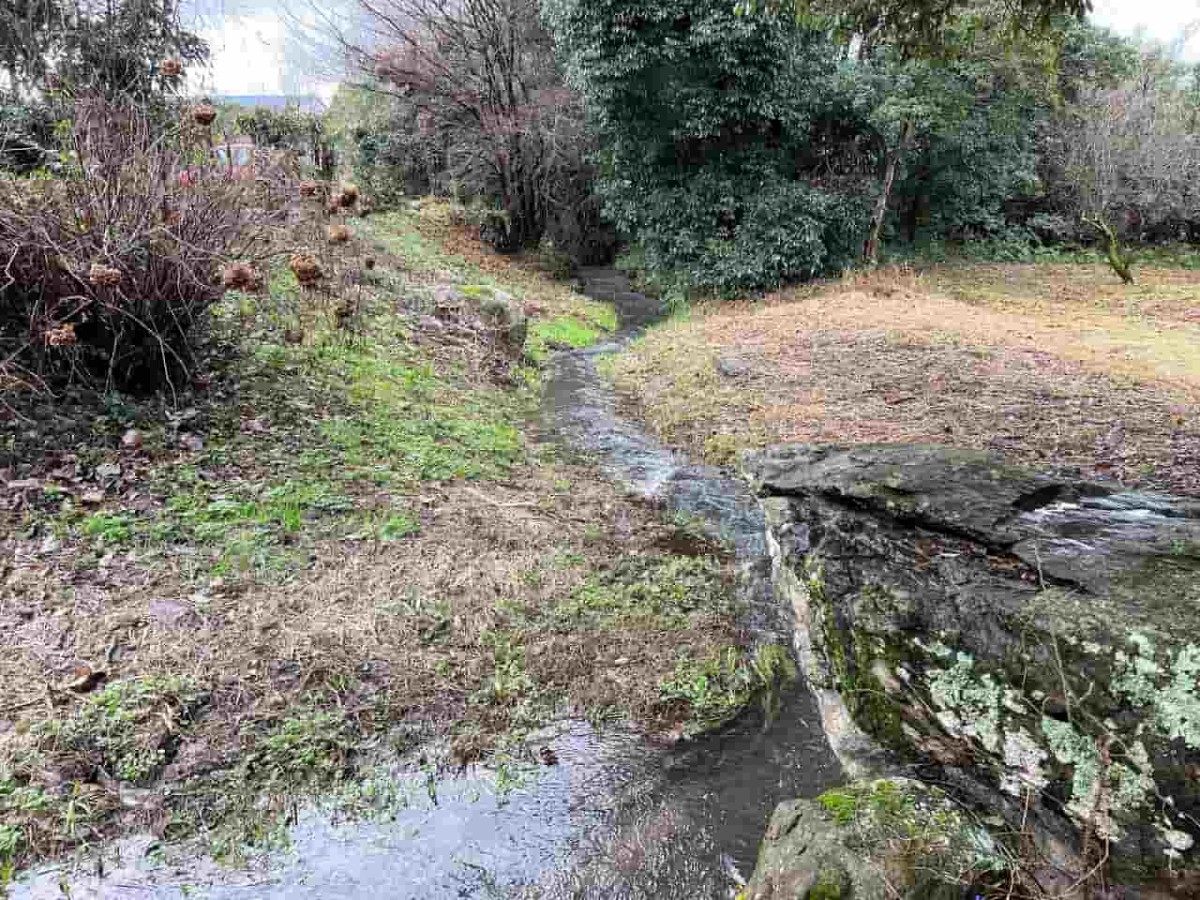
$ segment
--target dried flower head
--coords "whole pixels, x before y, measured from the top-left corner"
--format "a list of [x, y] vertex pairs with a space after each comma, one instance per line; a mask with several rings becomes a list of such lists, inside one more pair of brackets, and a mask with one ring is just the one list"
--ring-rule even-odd
[[238, 262], [226, 266], [222, 272], [222, 284], [226, 289], [246, 291], [258, 291], [262, 286], [263, 280], [261, 274], [249, 264]]
[[89, 271], [88, 280], [90, 284], [96, 287], [114, 287], [118, 285], [122, 278], [122, 273], [118, 269], [107, 266], [101, 263], [93, 263]]
[[328, 239], [333, 243], [345, 243], [350, 240], [351, 232], [349, 228], [342, 224], [333, 224], [327, 229]]
[[320, 265], [316, 258], [307, 254], [295, 254], [290, 258], [289, 267], [301, 285], [306, 287], [316, 284], [324, 275]]
[[319, 186], [316, 181], [309, 179], [304, 179], [299, 184], [299, 192], [302, 197], [309, 198], [316, 196]]
[[211, 104], [207, 103], [202, 103], [192, 108], [192, 116], [194, 121], [203, 126], [211, 125], [217, 117], [218, 113], [217, 109]]
[[343, 186], [338, 198], [339, 204], [341, 207], [349, 209], [354, 207], [358, 200], [360, 195], [359, 188], [353, 184], [348, 184]]
[[73, 346], [77, 344], [78, 340], [75, 329], [74, 323], [65, 323], [61, 325], [44, 331], [44, 340], [47, 347], [62, 347]]

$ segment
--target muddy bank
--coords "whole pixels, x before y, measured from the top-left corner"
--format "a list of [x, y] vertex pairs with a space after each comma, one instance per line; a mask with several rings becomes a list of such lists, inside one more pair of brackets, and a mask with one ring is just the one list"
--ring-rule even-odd
[[[666, 752], [631, 731], [615, 727], [599, 730], [584, 722], [564, 722], [534, 736], [535, 744], [553, 752], [554, 765], [503, 770], [479, 765], [458, 776], [415, 767], [407, 774], [381, 775], [373, 786], [385, 799], [371, 818], [343, 821], [318, 807], [299, 807], [284, 850], [257, 858], [244, 868], [225, 869], [210, 861], [170, 856], [149, 837], [124, 843], [122, 855], [108, 854], [102, 875], [74, 873], [69, 876], [71, 898], [202, 897], [224, 900], [319, 898], [451, 898], [476, 897], [597, 898], [720, 898], [752, 870], [762, 829], [780, 797], [811, 792], [813, 780], [825, 783], [837, 773], [812, 768], [821, 748], [804, 743], [812, 734], [788, 701], [781, 711], [780, 726], [766, 730], [754, 715], [724, 732]], [[54, 867], [33, 875], [11, 890], [12, 898], [60, 898], [64, 868]]]

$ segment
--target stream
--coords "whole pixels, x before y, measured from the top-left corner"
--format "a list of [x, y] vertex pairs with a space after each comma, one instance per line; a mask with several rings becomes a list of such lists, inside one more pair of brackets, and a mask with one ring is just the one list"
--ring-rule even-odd
[[[237, 871], [192, 856], [170, 861], [148, 837], [125, 841], [105, 857], [103, 871], [47, 867], [27, 875], [9, 892], [13, 898], [207, 898], [237, 900], [276, 898], [421, 898], [607, 898], [701, 900], [732, 897], [752, 872], [766, 821], [780, 800], [814, 796], [840, 781], [841, 773], [822, 732], [820, 716], [806, 687], [797, 683], [784, 695], [778, 715], [768, 724], [755, 709], [721, 731], [666, 749], [627, 729], [566, 720], [533, 737], [531, 746], [552, 748], [559, 764], [529, 769], [515, 780], [483, 765], [435, 780], [411, 768], [388, 776], [395, 799], [385, 814], [365, 821], [342, 821], [319, 803], [298, 811], [287, 849], [263, 855]], [[791, 644], [790, 625], [773, 599], [761, 509], [748, 486], [718, 469], [694, 464], [660, 445], [619, 414], [615, 395], [597, 370], [599, 357], [618, 350], [662, 315], [658, 303], [632, 291], [624, 276], [609, 268], [581, 272], [585, 294], [616, 306], [623, 330], [608, 344], [558, 355], [551, 364], [543, 413], [544, 432], [567, 449], [587, 457], [632, 494], [699, 521], [733, 550], [750, 629], [757, 642]]]

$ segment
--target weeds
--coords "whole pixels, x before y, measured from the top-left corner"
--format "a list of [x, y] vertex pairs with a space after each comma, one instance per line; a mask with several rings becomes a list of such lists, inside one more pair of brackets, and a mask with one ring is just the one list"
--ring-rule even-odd
[[510, 705], [532, 693], [535, 689], [536, 685], [525, 669], [525, 648], [514, 643], [508, 635], [499, 634], [494, 637], [493, 658], [493, 673], [479, 694], [479, 700], [490, 705], [503, 706]]
[[703, 658], [686, 658], [678, 660], [673, 676], [660, 684], [660, 699], [667, 704], [683, 702], [689, 711], [688, 730], [692, 734], [720, 727], [735, 718], [748, 706], [757, 700], [762, 703], [765, 715], [770, 719], [778, 712], [780, 688], [796, 678], [796, 670], [790, 656], [784, 648], [772, 644], [758, 648], [749, 655], [732, 646]]
[[134, 521], [131, 516], [105, 513], [93, 513], [84, 520], [82, 528], [84, 535], [97, 539], [101, 545], [122, 545], [132, 538]]
[[312, 709], [275, 723], [265, 734], [256, 734], [254, 725], [244, 737], [249, 737], [251, 748], [243, 759], [242, 772], [246, 778], [272, 792], [291, 792], [302, 788], [327, 787], [343, 778], [347, 773], [350, 758], [357, 745], [349, 722], [341, 709], [324, 710]]
[[202, 696], [182, 678], [150, 676], [116, 682], [84, 701], [76, 715], [64, 721], [49, 721], [36, 731], [37, 743], [45, 752], [73, 754], [98, 754], [100, 766], [113, 778], [133, 784], [145, 784], [155, 776], [166, 762], [177, 734], [187, 723], [202, 701]]
[[665, 556], [661, 557], [631, 557], [621, 561], [610, 571], [590, 577], [568, 597], [559, 603], [554, 610], [554, 621], [560, 627], [573, 629], [583, 627], [602, 629], [626, 625], [635, 622], [653, 622], [656, 627], [683, 628], [695, 616], [731, 615], [734, 611], [734, 603], [729, 585], [724, 583], [722, 566], [712, 557]]
[[956, 894], [980, 881], [1008, 871], [1014, 864], [1001, 846], [995, 843], [986, 830], [937, 789], [900, 779], [859, 782], [829, 791], [817, 800], [838, 826], [849, 831], [848, 845], [863, 852], [887, 873], [888, 882], [909, 897], [939, 895], [938, 885], [953, 885]]

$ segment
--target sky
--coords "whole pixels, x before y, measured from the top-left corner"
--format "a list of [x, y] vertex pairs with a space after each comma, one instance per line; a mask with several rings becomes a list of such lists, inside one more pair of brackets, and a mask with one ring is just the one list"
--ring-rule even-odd
[[[337, 76], [328, 62], [316, 59], [311, 46], [295, 23], [314, 24], [315, 18], [308, 0], [185, 0], [185, 15], [190, 16], [194, 29], [210, 44], [211, 56], [206, 72], [193, 73], [189, 84], [195, 92], [224, 95], [318, 95], [327, 101], [336, 87]], [[326, 12], [342, 7], [347, 10], [354, 6], [346, 0], [312, 0]]]
[[[208, 71], [192, 77], [191, 84], [195, 91], [214, 94], [317, 94], [327, 99], [333, 92], [337, 79], [327, 63], [322, 65], [288, 19], [315, 20], [309, 3], [320, 2], [321, 9], [339, 19], [336, 10], [341, 6], [343, 19], [353, 7], [353, 0], [185, 0], [188, 13], [213, 50]], [[1138, 34], [1170, 44], [1188, 34], [1192, 36], [1180, 45], [1183, 57], [1200, 62], [1200, 0], [1094, 0], [1094, 21], [1126, 35]]]
[[1143, 31], [1147, 37], [1169, 44], [1174, 42], [1191, 29], [1195, 35], [1183, 47], [1184, 56], [1200, 61], [1200, 32], [1195, 29], [1200, 23], [1200, 0], [1094, 0], [1093, 20], [1123, 34], [1133, 34]]

